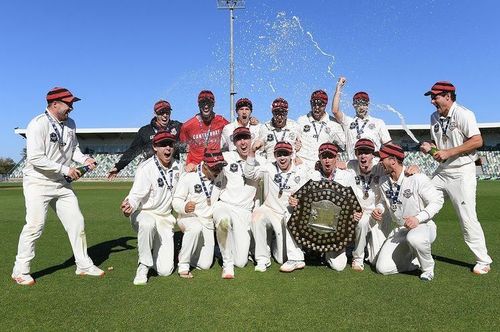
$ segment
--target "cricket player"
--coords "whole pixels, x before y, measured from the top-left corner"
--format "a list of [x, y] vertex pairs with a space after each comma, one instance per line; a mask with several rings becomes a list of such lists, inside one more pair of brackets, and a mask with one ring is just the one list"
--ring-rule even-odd
[[433, 143], [422, 143], [420, 150], [425, 153], [430, 153], [432, 147], [437, 147], [438, 151], [433, 154], [433, 158], [440, 163], [432, 179], [433, 183], [444, 196], [445, 192], [450, 199], [458, 216], [464, 239], [476, 258], [476, 263], [472, 271], [477, 275], [487, 274], [490, 270], [491, 258], [488, 254], [484, 233], [477, 217], [476, 208], [476, 191], [477, 183], [475, 162], [478, 158], [476, 149], [483, 145], [483, 140], [477, 124], [474, 113], [456, 102], [456, 91], [454, 85], [445, 81], [438, 81], [424, 94], [431, 97], [431, 102], [437, 110], [431, 115], [431, 135]]
[[215, 241], [214, 234], [213, 208], [220, 195], [222, 183], [222, 177], [221, 173], [223, 169], [227, 164], [220, 150], [207, 150], [204, 155], [202, 163], [197, 166], [195, 172], [185, 173], [180, 179], [175, 192], [172, 204], [174, 209], [178, 214], [178, 218], [177, 222], [181, 230], [184, 234], [181, 249], [179, 253], [178, 270], [179, 276], [183, 278], [194, 278], [190, 270], [190, 266], [202, 269], [209, 269], [213, 262]]
[[268, 241], [268, 232], [274, 232], [276, 242], [272, 244], [274, 258], [281, 265], [280, 272], [291, 272], [297, 269], [303, 269], [305, 265], [303, 252], [297, 245], [286, 226], [290, 214], [291, 208], [288, 203], [289, 197], [303, 185], [308, 179], [308, 168], [303, 165], [295, 165], [292, 159], [293, 147], [289, 142], [280, 141], [274, 145], [274, 162], [268, 161], [262, 164], [255, 160], [255, 152], [261, 147], [262, 141], [258, 141], [252, 146], [243, 168], [245, 178], [252, 180], [258, 180], [263, 179], [264, 185], [264, 203], [259, 207], [254, 209], [252, 216], [252, 231], [255, 241], [255, 256], [257, 263], [254, 271], [265, 272], [271, 264], [271, 251]]
[[236, 150], [236, 146], [234, 145], [232, 135], [235, 129], [239, 127], [246, 127], [250, 129], [251, 135], [252, 143], [257, 139], [260, 130], [261, 124], [259, 124], [257, 119], [251, 116], [253, 108], [251, 100], [247, 98], [242, 98], [237, 100], [235, 109], [236, 109], [237, 116], [236, 120], [228, 124], [222, 129], [221, 146], [222, 151], [232, 151]]
[[247, 264], [251, 238], [251, 217], [258, 186], [258, 182], [244, 177], [243, 170], [243, 165], [247, 159], [251, 146], [251, 130], [246, 127], [238, 127], [231, 134], [236, 150], [223, 153], [224, 160], [229, 164], [225, 166], [223, 171], [224, 177], [219, 201], [214, 203], [213, 217], [215, 222], [217, 240], [221, 251], [223, 262], [222, 279], [234, 279], [234, 266], [243, 267]]
[[182, 168], [178, 161], [173, 159], [174, 151], [175, 136], [167, 131], [160, 131], [153, 136], [152, 143], [155, 154], [140, 165], [137, 170], [132, 188], [121, 205], [122, 211], [126, 217], [130, 217], [133, 229], [138, 233], [138, 245], [139, 257], [136, 275], [133, 281], [133, 285], [145, 285], [148, 280], [148, 273], [151, 268], [155, 269], [160, 276], [167, 276], [173, 273], [174, 265], [174, 227], [176, 220], [172, 213], [172, 201]]
[[379, 253], [376, 264], [377, 272], [386, 275], [415, 270], [420, 266], [421, 272], [420, 279], [424, 281], [431, 281], [434, 277], [434, 261], [431, 254], [431, 245], [436, 237], [436, 225], [432, 219], [443, 206], [443, 197], [425, 174], [416, 174], [409, 177], [405, 176], [403, 163], [404, 157], [404, 150], [396, 144], [389, 143], [382, 146], [378, 153], [380, 160], [387, 173], [380, 181], [380, 189], [377, 194], [376, 207], [371, 214], [376, 221], [381, 221], [383, 212], [388, 208], [393, 222], [395, 226], [388, 236]]
[[309, 113], [298, 118], [297, 123], [301, 131], [301, 148], [297, 155], [309, 168], [313, 169], [318, 159], [318, 149], [321, 144], [327, 142], [333, 142], [340, 146], [345, 146], [345, 135], [341, 126], [335, 121], [333, 117], [329, 116], [325, 111], [328, 101], [328, 96], [326, 92], [322, 90], [317, 90], [312, 93], [310, 100], [311, 110]]
[[261, 126], [258, 140], [261, 142], [258, 144], [263, 151], [262, 155], [270, 161], [274, 161], [274, 147], [277, 142], [283, 141], [291, 143], [294, 148], [294, 153], [300, 150], [301, 142], [301, 131], [296, 122], [288, 118], [288, 102], [282, 98], [276, 98], [272, 104], [272, 119]]
[[341, 124], [346, 136], [346, 149], [349, 160], [357, 159], [354, 152], [354, 146], [357, 140], [361, 138], [370, 138], [375, 144], [376, 152], [382, 144], [386, 144], [390, 142], [391, 138], [387, 128], [383, 120], [373, 117], [368, 114], [369, 108], [369, 95], [365, 92], [361, 91], [354, 94], [353, 99], [353, 106], [356, 112], [356, 117], [353, 118], [346, 115], [340, 110], [340, 97], [342, 89], [346, 82], [345, 77], [340, 77], [337, 84], [332, 107], [332, 112], [336, 120]]
[[23, 171], [23, 189], [26, 207], [26, 222], [20, 234], [17, 254], [11, 278], [19, 285], [33, 285], [35, 281], [30, 274], [30, 264], [35, 256], [35, 242], [41, 235], [45, 224], [47, 212], [49, 205], [54, 209], [68, 235], [75, 259], [77, 275], [103, 276], [104, 272], [94, 265], [87, 252], [87, 246], [83, 216], [80, 210], [77, 198], [70, 183], [66, 182], [65, 176], [77, 181], [81, 174], [77, 169], [69, 166], [72, 161], [87, 165], [93, 170], [95, 166], [95, 160], [81, 152], [76, 136], [76, 129], [75, 122], [68, 116], [73, 109], [73, 103], [79, 101], [67, 88], [57, 87], [49, 91], [46, 97], [47, 105], [45, 112], [32, 119], [27, 128], [26, 136], [27, 140], [26, 150], [27, 154], [26, 165]]

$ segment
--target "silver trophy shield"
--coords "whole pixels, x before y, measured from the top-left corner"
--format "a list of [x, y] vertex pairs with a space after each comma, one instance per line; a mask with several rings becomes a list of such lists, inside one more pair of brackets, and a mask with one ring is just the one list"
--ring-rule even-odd
[[311, 250], [322, 253], [326, 252], [342, 250], [355, 239], [355, 228], [357, 224], [353, 217], [354, 212], [361, 212], [362, 209], [356, 197], [352, 188], [343, 186], [335, 182], [323, 181], [314, 181], [310, 180], [293, 195], [298, 198], [299, 202], [298, 206], [294, 208], [292, 215], [288, 221], [287, 226], [298, 245], [305, 249]]

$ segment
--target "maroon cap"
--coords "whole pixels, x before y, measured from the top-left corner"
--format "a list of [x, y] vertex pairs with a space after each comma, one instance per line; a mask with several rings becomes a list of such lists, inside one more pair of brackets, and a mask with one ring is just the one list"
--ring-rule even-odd
[[281, 142], [277, 142], [274, 148], [274, 153], [278, 152], [279, 151], [285, 151], [291, 154], [293, 152], [293, 148], [291, 144], [289, 142], [283, 141], [279, 141]]
[[311, 101], [316, 100], [320, 100], [324, 102], [326, 105], [328, 102], [328, 96], [326, 92], [322, 90], [317, 90], [313, 92], [310, 99]]
[[47, 102], [49, 103], [53, 101], [62, 101], [66, 103], [72, 103], [81, 100], [81, 99], [74, 96], [73, 95], [68, 89], [60, 87], [55, 87], [48, 92], [46, 98]]
[[380, 157], [380, 159], [384, 159], [388, 157], [394, 157], [399, 160], [403, 161], [405, 156], [404, 151], [401, 146], [392, 143], [388, 143], [383, 145], [382, 146], [379, 151], [378, 151], [374, 153], [375, 155]]
[[157, 113], [161, 110], [163, 110], [163, 109], [171, 111], [172, 110], [171, 106], [169, 102], [164, 100], [158, 100], [154, 105], [154, 112]]
[[433, 94], [435, 95], [444, 92], [455, 92], [455, 88], [453, 84], [449, 82], [445, 81], [438, 81], [430, 88], [432, 89], [428, 91], [423, 95], [427, 96]]
[[223, 167], [227, 165], [227, 163], [224, 159], [222, 152], [219, 150], [213, 150], [209, 151], [205, 151], [203, 161], [209, 168]]
[[247, 98], [240, 98], [242, 99], [238, 99], [236, 103], [236, 110], [240, 109], [241, 107], [245, 107], [245, 106], [252, 110], [253, 108], [252, 102]]
[[156, 133], [153, 138], [153, 144], [156, 144], [162, 141], [169, 140], [175, 142], [176, 140], [175, 136], [170, 133], [171, 132], [164, 131], [160, 131]]
[[362, 99], [368, 101], [370, 100], [369, 97], [368, 93], [361, 91], [356, 93], [355, 93], [353, 97], [353, 102], [359, 99]]
[[372, 140], [365, 138], [361, 138], [363, 139], [359, 139], [355, 144], [355, 150], [362, 149], [368, 149], [373, 151], [375, 150], [375, 146]]
[[338, 153], [338, 147], [336, 144], [328, 142], [321, 144], [318, 150], [318, 154], [321, 155], [326, 152], [328, 152], [332, 153], [336, 156]]
[[198, 103], [202, 102], [207, 100], [213, 102], [211, 103], [215, 103], [215, 98], [213, 93], [209, 90], [203, 90], [199, 93], [198, 98]]
[[239, 138], [243, 137], [250, 138], [251, 138], [251, 133], [248, 127], [237, 127], [233, 132], [232, 136], [232, 140], [235, 141]]
[[288, 111], [288, 102], [283, 98], [279, 97], [274, 100], [272, 104], [272, 110], [273, 112], [277, 110], [284, 110]]

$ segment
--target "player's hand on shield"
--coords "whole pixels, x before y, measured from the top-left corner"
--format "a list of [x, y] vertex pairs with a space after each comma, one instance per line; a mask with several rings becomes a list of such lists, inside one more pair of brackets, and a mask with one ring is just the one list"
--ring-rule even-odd
[[380, 208], [377, 208], [373, 210], [371, 215], [373, 219], [377, 221], [378, 222], [382, 221], [383, 212], [382, 211]]
[[81, 175], [77, 168], [75, 168], [71, 167], [68, 172], [67, 176], [73, 180], [73, 181], [78, 180], [81, 176]]
[[405, 176], [412, 176], [412, 175], [420, 173], [420, 168], [416, 165], [411, 165], [406, 168], [405, 169]]
[[354, 221], [359, 222], [360, 219], [362, 218], [363, 212], [354, 212], [353, 217]]
[[117, 177], [117, 176], [119, 172], [117, 168], [115, 167], [114, 167], [109, 171], [107, 176], [108, 180], [112, 180]]
[[408, 217], [403, 217], [404, 222], [404, 226], [408, 229], [412, 229], [418, 226], [419, 224], [419, 223], [418, 219], [414, 216], [410, 216]]
[[191, 213], [195, 211], [195, 209], [196, 203], [192, 201], [188, 201], [185, 206], [185, 212], [187, 213]]
[[122, 203], [120, 207], [125, 217], [129, 217], [132, 214], [133, 210], [133, 209], [128, 200], [129, 199], [125, 199]]
[[295, 208], [299, 204], [299, 200], [295, 197], [293, 195], [289, 197], [288, 202], [291, 207]]

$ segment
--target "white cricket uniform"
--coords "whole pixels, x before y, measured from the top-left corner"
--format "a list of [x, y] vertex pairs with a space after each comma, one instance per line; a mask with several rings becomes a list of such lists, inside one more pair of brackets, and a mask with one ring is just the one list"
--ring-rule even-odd
[[[350, 171], [336, 168], [332, 179], [328, 179], [323, 176], [322, 172], [315, 170], [311, 175], [311, 179], [314, 181], [332, 181], [337, 183], [345, 187], [352, 187], [356, 195], [356, 182], [354, 173]], [[325, 259], [328, 265], [333, 269], [337, 271], [343, 271], [347, 263], [347, 257], [345, 249], [337, 252], [329, 252], [325, 253]]]
[[325, 113], [323, 117], [318, 121], [314, 120], [311, 113], [309, 113], [298, 118], [297, 123], [301, 132], [301, 141], [302, 145], [297, 154], [309, 168], [314, 169], [315, 164], [318, 160], [318, 150], [320, 145], [326, 142], [333, 142], [343, 148], [345, 145], [345, 135], [342, 128], [334, 119], [334, 118]]
[[385, 176], [385, 172], [383, 166], [379, 164], [374, 165], [369, 173], [365, 174], [360, 171], [359, 165], [359, 161], [356, 159], [348, 161], [346, 168], [355, 174], [355, 185], [353, 188], [360, 204], [363, 210], [362, 218], [358, 222], [356, 229], [356, 238], [353, 253], [353, 260], [363, 264], [365, 256], [365, 246], [368, 250], [368, 261], [373, 264], [375, 262], [377, 255], [385, 240], [389, 232], [390, 223], [384, 221], [378, 222], [370, 216], [375, 208], [375, 204], [376, 194], [379, 189], [379, 183], [381, 178]]
[[[276, 163], [268, 161], [264, 163], [257, 162], [255, 158], [248, 157], [244, 165], [243, 169], [245, 177], [252, 180], [257, 180], [262, 179], [264, 183], [264, 203], [259, 207], [254, 209], [252, 216], [252, 230], [255, 241], [255, 257], [258, 264], [270, 264], [271, 251], [268, 241], [268, 231], [274, 231], [276, 242], [273, 246], [273, 255], [277, 262], [281, 264], [287, 260], [293, 260], [304, 261], [304, 255], [302, 251], [295, 242], [286, 226], [290, 214], [291, 208], [288, 203], [289, 197], [310, 179], [308, 175], [309, 171], [307, 167], [292, 164], [291, 168], [287, 172], [283, 172], [277, 168]], [[280, 196], [280, 188], [282, 188], [282, 193]]]
[[[224, 151], [232, 151], [237, 150], [233, 142], [233, 133], [235, 129], [242, 126], [237, 120], [225, 125], [222, 131], [221, 138], [221, 149]], [[258, 137], [260, 129], [263, 124], [252, 125], [251, 126], [249, 122], [246, 127], [249, 128], [251, 135], [251, 144], [253, 144]]]
[[[415, 174], [408, 177], [404, 175], [404, 167], [396, 183], [387, 175], [381, 179], [380, 189], [377, 195], [377, 207], [383, 211], [388, 208], [395, 227], [390, 233], [380, 250], [376, 264], [377, 271], [385, 275], [417, 269], [417, 261], [423, 272], [434, 272], [434, 261], [431, 254], [431, 245], [436, 237], [436, 226], [432, 219], [442, 207], [444, 201], [442, 196], [434, 186], [427, 176], [423, 174]], [[405, 227], [403, 217], [415, 216], [421, 224], [410, 230]]]
[[[450, 199], [458, 216], [465, 241], [475, 256], [478, 264], [491, 264], [492, 260], [488, 253], [484, 234], [476, 212], [476, 189], [477, 185], [475, 161], [477, 157], [477, 151], [454, 157], [440, 163], [432, 178], [433, 183], [442, 194], [446, 193]], [[454, 102], [446, 118], [441, 118], [438, 112], [431, 114], [431, 137], [435, 142], [438, 149], [448, 149], [462, 145], [470, 137], [481, 134], [476, 122], [475, 114], [466, 108]]]
[[224, 178], [222, 182], [220, 198], [214, 205], [213, 217], [215, 224], [217, 238], [223, 260], [223, 267], [230, 267], [235, 265], [238, 267], [244, 267], [247, 263], [249, 250], [251, 239], [251, 216], [258, 185], [258, 181], [245, 179], [243, 173], [243, 165], [245, 162], [236, 151], [223, 152], [224, 158], [228, 163], [224, 168]]
[[[177, 222], [184, 234], [181, 249], [179, 253], [178, 272], [188, 272], [190, 266], [196, 267], [202, 269], [209, 269], [213, 262], [214, 248], [215, 243], [214, 234], [213, 209], [214, 203], [218, 200], [222, 183], [222, 176], [220, 175], [212, 182], [201, 173], [202, 162], [197, 168], [195, 172], [185, 173], [179, 179], [172, 203], [173, 208], [178, 214]], [[190, 200], [196, 203], [194, 212], [190, 213], [185, 213], [185, 206]]]
[[173, 161], [169, 169], [164, 167], [158, 159], [155, 163], [156, 155], [140, 164], [136, 172], [133, 185], [127, 197], [129, 203], [134, 210], [130, 218], [132, 227], [138, 234], [138, 250], [139, 256], [138, 263], [144, 265], [149, 268], [154, 267], [158, 274], [162, 276], [170, 275], [174, 268], [174, 234], [173, 229], [176, 221], [172, 213], [172, 199], [183, 167], [177, 161]]
[[263, 155], [268, 161], [274, 161], [274, 148], [277, 142], [284, 141], [288, 142], [292, 145], [295, 154], [295, 143], [297, 139], [301, 140], [301, 130], [297, 123], [293, 120], [287, 119], [286, 124], [283, 128], [275, 128], [273, 125], [271, 120], [262, 125], [259, 132], [259, 139], [264, 142]]
[[373, 141], [375, 145], [375, 152], [380, 149], [381, 145], [391, 141], [391, 137], [384, 121], [380, 119], [366, 115], [364, 119], [361, 119], [357, 117], [353, 118], [343, 113], [341, 124], [346, 136], [346, 149], [349, 160], [356, 159], [354, 150], [355, 144], [360, 138], [367, 138]]
[[23, 171], [23, 190], [25, 198], [26, 212], [26, 221], [19, 238], [18, 250], [14, 267], [14, 274], [28, 274], [30, 270], [30, 264], [35, 255], [35, 242], [41, 236], [45, 223], [49, 204], [53, 208], [68, 234], [77, 267], [83, 270], [94, 265], [88, 254], [83, 216], [80, 210], [77, 198], [70, 184], [63, 177], [69, 173], [71, 161], [83, 164], [88, 157], [81, 152], [76, 136], [76, 128], [75, 123], [70, 117], [67, 121], [60, 122], [47, 112], [37, 116], [28, 125], [26, 134], [27, 142], [27, 154], [26, 165]]

